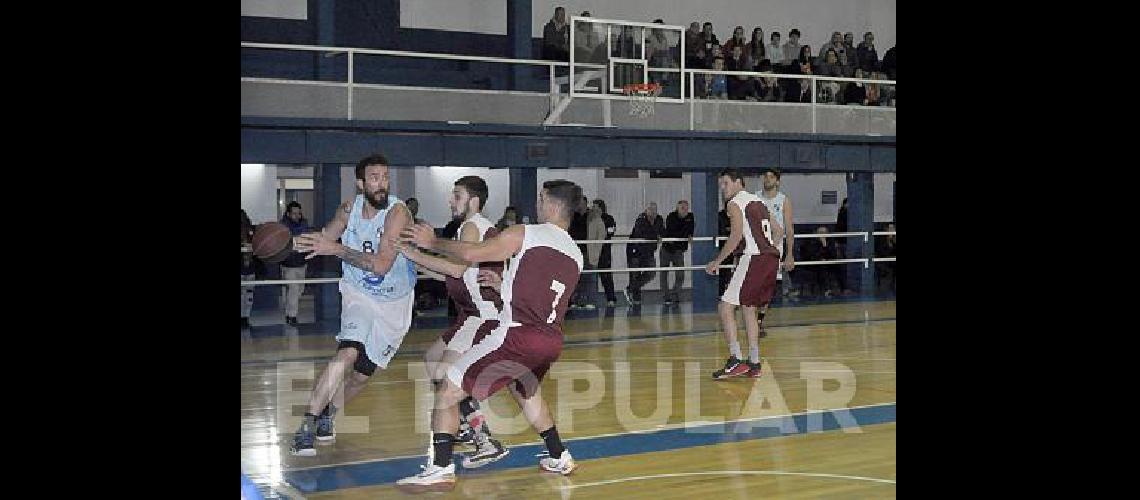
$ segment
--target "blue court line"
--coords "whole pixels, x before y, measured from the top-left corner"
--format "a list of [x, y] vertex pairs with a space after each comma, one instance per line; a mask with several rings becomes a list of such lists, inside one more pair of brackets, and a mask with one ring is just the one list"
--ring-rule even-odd
[[[721, 330], [704, 330], [702, 331], [677, 331], [626, 337], [615, 337], [593, 340], [577, 340], [564, 342], [563, 347], [585, 345], [592, 345], [602, 343], [613, 343], [660, 339], [673, 337], [696, 336], [717, 333]], [[768, 326], [765, 328], [776, 328], [827, 325], [834, 325], [868, 323], [888, 321], [894, 321], [896, 317], [887, 317], [864, 320], [849, 320], [799, 323], [792, 323]], [[324, 361], [329, 359], [329, 355], [297, 358], [284, 358], [277, 360], [253, 360], [241, 361], [241, 365], [251, 365], [272, 364], [286, 362], [309, 362]], [[409, 356], [425, 354], [426, 350], [403, 350], [394, 356], [394, 359]]]
[[[833, 412], [813, 412], [717, 424], [710, 424], [645, 432], [567, 440], [566, 444], [577, 461], [592, 460], [654, 452], [675, 450], [693, 447], [781, 437], [816, 432], [837, 430], [842, 427]], [[303, 493], [323, 492], [347, 488], [388, 484], [417, 473], [425, 462], [425, 456], [416, 456], [284, 472], [284, 479]], [[531, 444], [511, 447], [509, 456], [475, 471], [462, 470], [458, 459], [455, 463], [460, 477], [479, 474], [489, 471], [535, 467], [538, 459], [535, 455], [546, 452], [544, 444]], [[859, 426], [896, 422], [896, 402], [845, 410]]]

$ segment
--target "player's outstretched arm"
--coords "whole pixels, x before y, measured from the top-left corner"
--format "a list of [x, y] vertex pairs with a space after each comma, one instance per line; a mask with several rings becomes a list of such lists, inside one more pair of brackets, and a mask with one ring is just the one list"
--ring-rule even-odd
[[521, 250], [526, 225], [514, 225], [507, 228], [497, 236], [477, 243], [471, 242], [444, 240], [436, 237], [431, 227], [425, 224], [417, 224], [410, 227], [401, 234], [401, 241], [413, 243], [421, 248], [432, 250], [472, 263], [479, 262], [490, 262], [506, 260], [516, 253]]

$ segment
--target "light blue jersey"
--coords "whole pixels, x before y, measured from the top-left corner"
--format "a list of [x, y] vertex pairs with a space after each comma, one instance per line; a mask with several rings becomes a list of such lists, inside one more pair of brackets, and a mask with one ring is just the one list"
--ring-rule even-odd
[[[402, 253], [398, 253], [388, 273], [381, 275], [362, 269], [342, 261], [342, 275], [341, 286], [350, 286], [376, 301], [391, 301], [405, 296], [414, 290], [416, 279], [414, 266]], [[356, 195], [346, 229], [342, 237], [342, 243], [349, 248], [369, 254], [376, 254], [379, 250], [379, 245], [384, 229], [384, 221], [390, 209], [403, 202], [394, 196], [389, 196], [388, 206], [380, 211], [371, 219], [362, 219], [362, 210], [366, 201], [363, 195]]]

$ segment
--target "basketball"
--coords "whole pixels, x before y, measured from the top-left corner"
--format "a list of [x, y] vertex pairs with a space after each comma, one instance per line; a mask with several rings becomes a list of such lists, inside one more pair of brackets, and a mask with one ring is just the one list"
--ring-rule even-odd
[[277, 222], [272, 222], [259, 225], [254, 234], [252, 243], [254, 255], [268, 262], [279, 262], [289, 255], [292, 250], [292, 235], [286, 226]]

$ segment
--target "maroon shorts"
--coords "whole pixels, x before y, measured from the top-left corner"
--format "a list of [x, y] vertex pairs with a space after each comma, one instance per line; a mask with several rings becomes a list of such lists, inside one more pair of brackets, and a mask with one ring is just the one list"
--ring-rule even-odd
[[461, 353], [465, 352], [475, 344], [479, 342], [498, 326], [498, 319], [485, 320], [479, 316], [460, 312], [455, 323], [440, 335], [447, 349]]
[[756, 255], [746, 255], [742, 256], [735, 269], [731, 280], [720, 300], [730, 304], [757, 307], [768, 304], [773, 296], [776, 286], [776, 278], [779, 265], [779, 255], [767, 253]]
[[522, 325], [506, 328], [497, 328], [463, 354], [448, 370], [448, 379], [477, 400], [484, 400], [513, 381], [519, 393], [528, 398], [533, 395], [550, 367], [558, 358], [562, 349], [563, 338], [560, 330], [552, 328]]

